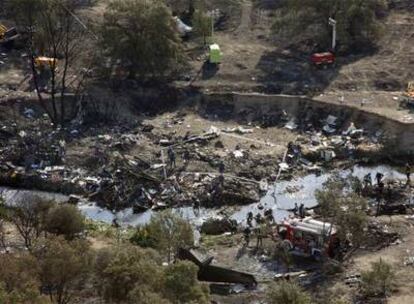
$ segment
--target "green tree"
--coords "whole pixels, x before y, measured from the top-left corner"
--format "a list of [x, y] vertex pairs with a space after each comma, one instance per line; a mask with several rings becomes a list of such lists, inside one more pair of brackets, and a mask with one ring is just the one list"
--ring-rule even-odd
[[342, 239], [349, 238], [355, 247], [359, 246], [363, 240], [365, 235], [364, 230], [367, 224], [368, 218], [366, 212], [368, 205], [367, 200], [355, 192], [356, 188], [355, 189], [356, 182], [353, 176], [342, 177], [338, 175], [332, 175], [324, 184], [323, 189], [315, 191], [315, 196], [319, 205], [319, 211], [322, 217], [325, 221], [329, 221], [336, 225], [339, 230], [338, 233]]
[[88, 243], [82, 240], [68, 241], [60, 237], [53, 237], [40, 242], [33, 251], [34, 256], [36, 257], [39, 265], [39, 276], [43, 289], [46, 290], [52, 302], [58, 304], [65, 304], [69, 303], [78, 296], [80, 292], [84, 289], [91, 272], [92, 258]]
[[195, 34], [203, 38], [203, 44], [206, 45], [207, 43], [207, 37], [210, 37], [212, 34], [212, 18], [201, 10], [197, 9], [194, 13], [192, 22], [193, 24], [193, 29]]
[[22, 303], [27, 304], [36, 303], [44, 303], [40, 295], [39, 290], [40, 283], [37, 276], [38, 265], [36, 259], [32, 256], [26, 253], [16, 255], [10, 254], [2, 255], [0, 259], [0, 303]]
[[57, 205], [49, 211], [46, 217], [45, 226], [46, 231], [58, 235], [63, 235], [66, 239], [71, 240], [77, 235], [84, 231], [85, 227], [85, 219], [79, 210], [75, 206], [68, 204], [64, 204], [60, 205]]
[[266, 297], [269, 304], [310, 304], [311, 302], [310, 296], [305, 292], [295, 283], [287, 281], [280, 281], [279, 283], [270, 285], [267, 291]]
[[287, 38], [290, 42], [295, 41], [304, 45], [306, 40], [311, 39], [316, 43], [321, 45], [328, 49], [331, 41], [331, 29], [328, 23], [328, 18], [333, 17], [337, 22], [338, 41], [340, 47], [346, 51], [358, 49], [368, 46], [372, 46], [376, 41], [380, 35], [382, 26], [379, 20], [381, 13], [386, 8], [386, 1], [382, 0], [334, 0], [330, 1], [322, 0], [283, 0], [281, 9], [277, 14], [276, 21], [274, 25], [274, 29], [278, 35]]
[[154, 290], [146, 285], [142, 286], [141, 284], [140, 286], [136, 286], [128, 295], [128, 303], [133, 304], [171, 304], [171, 302], [163, 297], [163, 295], [154, 291]]
[[390, 294], [395, 286], [395, 274], [393, 270], [391, 265], [379, 258], [379, 261], [371, 263], [371, 270], [367, 271], [361, 273], [362, 281], [362, 294], [368, 297], [373, 297], [378, 296], [385, 297]]
[[183, 52], [180, 39], [177, 32], [176, 25], [170, 12], [162, 0], [116, 0], [111, 2], [108, 6], [104, 16], [104, 21], [101, 30], [101, 41], [106, 54], [108, 55], [114, 65], [120, 62], [121, 66], [128, 70], [130, 77], [142, 80], [155, 79], [160, 80], [170, 75], [179, 65], [183, 58]]
[[[131, 245], [129, 246], [122, 246], [119, 248], [114, 248], [102, 250], [97, 254], [97, 260], [95, 264], [97, 277], [97, 282], [98, 288], [106, 300], [118, 303], [136, 299], [140, 292], [145, 292], [149, 294], [158, 293], [162, 290], [163, 278], [162, 270], [160, 266], [161, 262], [159, 257], [155, 251], [148, 249], [144, 249]], [[146, 287], [140, 291], [135, 289], [136, 286], [139, 289]]]
[[[149, 224], [144, 229], [138, 229], [137, 234], [130, 240], [137, 243], [135, 244], [142, 246], [148, 245], [153, 248], [158, 250], [167, 257], [168, 262], [170, 262], [177, 252], [180, 247], [191, 247], [194, 243], [194, 236], [192, 227], [187, 221], [169, 211], [164, 211], [153, 216]], [[145, 230], [145, 233], [141, 232]]]
[[209, 294], [205, 286], [199, 283], [197, 279], [198, 267], [190, 262], [181, 261], [168, 266], [168, 267], [165, 271], [165, 292], [168, 299], [173, 303], [194, 303], [205, 304], [209, 303]]

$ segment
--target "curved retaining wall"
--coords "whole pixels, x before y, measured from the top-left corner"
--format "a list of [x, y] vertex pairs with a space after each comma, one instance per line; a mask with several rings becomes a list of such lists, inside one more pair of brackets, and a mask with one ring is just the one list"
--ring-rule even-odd
[[211, 93], [203, 95], [202, 104], [209, 107], [220, 106], [228, 109], [232, 109], [234, 113], [238, 113], [241, 109], [250, 108], [266, 113], [277, 110], [285, 110], [289, 115], [297, 117], [305, 113], [310, 111], [322, 117], [326, 117], [330, 114], [342, 118], [344, 121], [353, 122], [359, 127], [373, 133], [379, 131], [383, 132], [384, 145], [384, 149], [388, 152], [395, 155], [414, 155], [414, 123], [405, 123], [358, 108], [347, 105], [332, 104], [301, 96], [276, 95], [254, 94], [230, 93]]

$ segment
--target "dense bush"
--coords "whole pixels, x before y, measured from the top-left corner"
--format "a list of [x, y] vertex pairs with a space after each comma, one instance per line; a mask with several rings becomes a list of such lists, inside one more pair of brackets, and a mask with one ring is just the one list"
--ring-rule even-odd
[[284, 37], [291, 43], [296, 43], [297, 46], [304, 47], [310, 39], [315, 47], [315, 45], [325, 50], [330, 48], [331, 39], [331, 28], [328, 24], [328, 18], [332, 17], [337, 21], [338, 47], [339, 51], [351, 51], [353, 52], [374, 46], [381, 33], [382, 25], [380, 21], [380, 17], [386, 6], [386, 1], [382, 0], [335, 0], [331, 1], [321, 0], [283, 0], [282, 7], [277, 14], [274, 29], [279, 37]]

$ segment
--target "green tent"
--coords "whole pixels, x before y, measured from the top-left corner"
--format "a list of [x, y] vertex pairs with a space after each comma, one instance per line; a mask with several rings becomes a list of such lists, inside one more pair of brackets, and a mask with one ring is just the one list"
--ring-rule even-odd
[[209, 62], [214, 64], [218, 64], [221, 63], [222, 55], [222, 53], [218, 44], [214, 43], [209, 46]]

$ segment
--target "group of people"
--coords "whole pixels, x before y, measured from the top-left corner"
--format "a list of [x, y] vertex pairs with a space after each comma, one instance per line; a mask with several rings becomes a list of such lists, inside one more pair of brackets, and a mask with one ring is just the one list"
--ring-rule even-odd
[[303, 203], [302, 202], [298, 208], [298, 203], [295, 203], [293, 210], [294, 215], [301, 217], [299, 218], [304, 218], [306, 214], [305, 213], [305, 207]]
[[[250, 211], [248, 213], [246, 218], [247, 226], [243, 231], [245, 243], [246, 246], [249, 246], [251, 236], [253, 231], [257, 238], [256, 247], [257, 249], [263, 245], [263, 238], [266, 236], [269, 226], [275, 222], [272, 209], [266, 209], [262, 216], [260, 212], [255, 215]], [[253, 226], [253, 221], [255, 221], [255, 226]]]
[[[377, 172], [375, 176], [377, 186], [380, 190], [384, 188], [384, 185], [383, 180], [384, 176], [381, 172]], [[369, 173], [365, 175], [363, 179], [363, 183], [365, 187], [372, 187], [373, 185], [372, 181], [372, 177], [371, 173]], [[411, 183], [411, 178], [410, 180], [411, 172], [411, 165], [408, 163], [406, 163], [405, 167], [406, 181], [407, 185], [410, 185]]]

